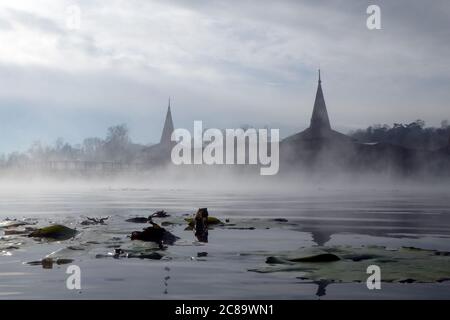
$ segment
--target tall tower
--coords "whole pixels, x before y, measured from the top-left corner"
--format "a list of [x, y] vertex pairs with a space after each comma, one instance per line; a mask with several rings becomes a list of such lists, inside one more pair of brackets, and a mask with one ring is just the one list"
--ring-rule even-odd
[[321, 83], [320, 68], [319, 70], [318, 86], [315, 99], [313, 111], [310, 124], [310, 129], [313, 134], [320, 134], [331, 129], [330, 123], [325, 102], [322, 90]]
[[171, 143], [171, 136], [174, 130], [174, 127], [171, 113], [170, 104], [170, 99], [169, 97], [168, 107], [164, 125], [160, 142], [161, 145], [170, 145]]

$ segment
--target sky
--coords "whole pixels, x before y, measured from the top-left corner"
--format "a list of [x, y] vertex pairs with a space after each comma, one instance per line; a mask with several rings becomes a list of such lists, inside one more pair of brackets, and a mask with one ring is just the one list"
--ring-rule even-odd
[[[220, 1], [208, 0], [67, 0], [14, 1], [0, 0], [0, 153], [26, 150], [35, 141], [52, 144], [60, 137], [73, 144], [80, 143], [87, 137], [104, 137], [109, 126], [126, 123], [133, 141], [144, 144], [157, 142], [160, 137], [168, 102], [170, 96], [175, 127], [193, 130], [193, 120], [203, 120], [204, 127], [236, 128], [246, 124], [261, 127], [279, 128], [282, 138], [308, 127], [317, 85], [317, 69], [321, 68], [323, 89], [332, 127], [344, 133], [378, 123], [410, 122], [421, 118], [430, 126], [440, 126], [441, 120], [450, 119], [450, 3], [446, 0], [425, 1], [413, 0], [386, 1], [342, 0], [333, 1], [261, 0]], [[381, 30], [369, 30], [366, 25], [368, 4], [380, 5], [381, 13]]]

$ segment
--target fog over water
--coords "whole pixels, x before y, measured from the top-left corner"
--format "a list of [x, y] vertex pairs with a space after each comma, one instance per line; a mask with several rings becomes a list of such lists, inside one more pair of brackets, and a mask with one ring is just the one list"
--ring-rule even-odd
[[[0, 126], [3, 130], [0, 140], [0, 299], [179, 299], [254, 298], [275, 299], [353, 299], [450, 298], [450, 182], [449, 67], [450, 43], [448, 39], [450, 5], [444, 0], [434, 0], [433, 6], [418, 0], [389, 2], [380, 0], [382, 29], [369, 31], [366, 24], [368, 1], [329, 2], [305, 1], [244, 1], [238, 6], [228, 1], [132, 1], [94, 2], [0, 0]], [[189, 151], [208, 149], [217, 139], [205, 139], [203, 129], [279, 129], [280, 143], [266, 148], [279, 170], [273, 175], [261, 176], [261, 165], [175, 165], [172, 157], [174, 129], [184, 128], [193, 134], [184, 143], [195, 141], [195, 120], [203, 121], [198, 140]], [[369, 291], [366, 285], [367, 265], [381, 265], [383, 290]], [[82, 289], [68, 290], [66, 268], [70, 263], [82, 269]], [[67, 6], [74, 6], [81, 15], [76, 29], [67, 25]]]
[[[279, 275], [253, 273], [246, 271], [264, 264], [264, 254], [320, 245], [333, 246], [352, 246], [377, 245], [395, 249], [405, 246], [427, 249], [450, 251], [450, 194], [447, 188], [422, 188], [412, 185], [406, 186], [382, 184], [368, 186], [327, 183], [312, 186], [305, 183], [300, 188], [280, 188], [280, 184], [269, 184], [256, 188], [219, 184], [216, 190], [213, 183], [199, 187], [199, 181], [191, 181], [184, 185], [132, 184], [122, 181], [99, 184], [85, 183], [67, 184], [32, 182], [25, 188], [19, 184], [0, 188], [0, 217], [38, 219], [40, 225], [51, 223], [61, 223], [83, 232], [75, 240], [41, 243], [26, 239], [9, 240], [9, 244], [21, 242], [18, 250], [6, 249], [11, 255], [0, 258], [3, 298], [151, 298], [155, 299], [176, 298], [299, 298], [314, 299], [318, 293], [316, 284], [306, 281], [297, 281], [294, 274]], [[160, 261], [95, 259], [96, 255], [112, 252], [111, 246], [139, 248], [143, 244], [131, 243], [126, 236], [141, 226], [123, 222], [129, 217], [145, 216], [156, 210], [166, 209], [173, 217], [193, 214], [200, 207], [207, 207], [211, 215], [245, 226], [253, 226], [255, 230], [210, 229], [209, 243], [198, 243], [191, 232], [178, 225], [166, 227], [181, 239], [164, 251], [165, 258]], [[449, 282], [433, 284], [384, 284], [382, 291], [374, 293], [368, 291], [364, 284], [343, 283], [327, 286], [327, 295], [321, 298], [449, 298]], [[64, 266], [49, 270], [23, 264], [49, 255], [73, 258], [83, 271], [83, 289], [73, 293], [62, 286], [66, 278]], [[79, 222], [87, 217], [110, 217], [104, 226], [81, 227]], [[68, 246], [76, 246], [90, 241], [99, 244], [81, 251], [66, 250]], [[208, 252], [207, 258], [197, 258], [198, 252]], [[275, 218], [287, 219], [285, 223], [273, 222]]]

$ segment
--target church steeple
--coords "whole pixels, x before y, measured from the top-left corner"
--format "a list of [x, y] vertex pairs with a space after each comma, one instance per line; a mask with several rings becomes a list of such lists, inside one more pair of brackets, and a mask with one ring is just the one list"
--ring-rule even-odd
[[328, 115], [324, 98], [321, 85], [321, 79], [320, 68], [318, 74], [318, 86], [316, 94], [313, 111], [310, 124], [310, 128], [313, 133], [321, 133], [325, 130], [331, 130], [331, 127]]
[[171, 136], [174, 129], [170, 106], [170, 98], [169, 96], [168, 107], [167, 112], [160, 142], [160, 144], [170, 144], [171, 142]]

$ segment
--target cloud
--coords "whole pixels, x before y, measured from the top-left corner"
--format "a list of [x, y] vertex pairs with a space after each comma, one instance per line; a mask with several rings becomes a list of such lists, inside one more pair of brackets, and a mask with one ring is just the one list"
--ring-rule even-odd
[[[449, 65], [447, 61], [450, 52], [448, 19], [450, 7], [447, 1], [435, 1], [432, 6], [422, 1], [378, 1], [382, 11], [382, 30], [371, 31], [366, 28], [366, 11], [369, 1], [240, 1], [239, 5], [229, 1], [135, 1], [58, 1], [46, 0], [41, 2], [25, 1], [4, 2], [0, 11], [0, 83], [3, 89], [0, 93], [0, 108], [6, 108], [12, 103], [26, 114], [51, 114], [56, 109], [58, 117], [47, 120], [43, 117], [40, 125], [30, 129], [27, 136], [72, 136], [76, 138], [82, 134], [103, 132], [110, 121], [122, 119], [127, 120], [134, 139], [143, 142], [157, 140], [168, 95], [174, 98], [174, 116], [177, 127], [189, 127], [193, 120], [204, 120], [208, 126], [232, 127], [245, 123], [280, 127], [283, 136], [302, 129], [308, 124], [315, 92], [317, 67], [322, 67], [325, 96], [333, 125], [342, 130], [379, 122], [386, 123], [410, 121], [421, 118], [434, 125], [449, 117]], [[81, 30], [69, 30], [66, 25], [68, 5], [78, 4], [81, 11]], [[85, 121], [90, 111], [97, 121]], [[74, 123], [73, 113], [84, 114]], [[71, 124], [54, 126], [44, 121]]]
[[63, 34], [64, 30], [56, 23], [52, 19], [44, 17], [25, 11], [13, 9], [5, 9], [6, 13], [10, 16], [10, 19], [16, 23], [21, 25], [27, 28], [34, 29], [35, 31], [52, 34]]

